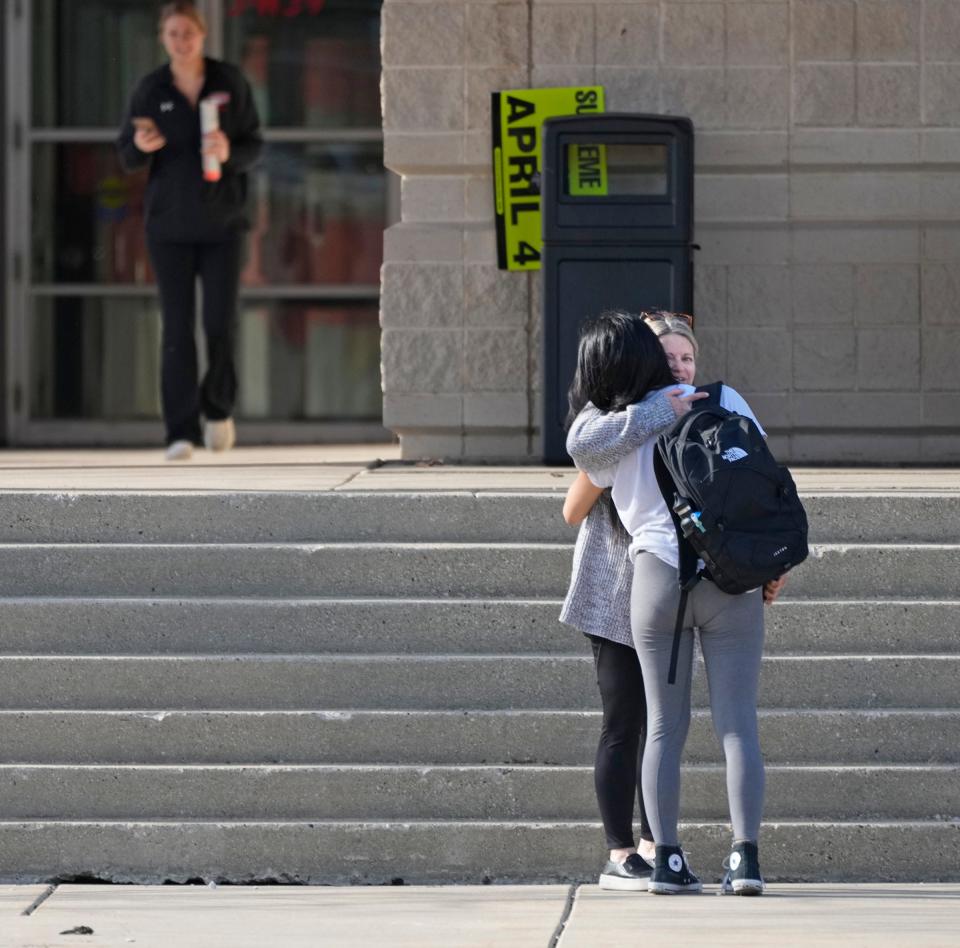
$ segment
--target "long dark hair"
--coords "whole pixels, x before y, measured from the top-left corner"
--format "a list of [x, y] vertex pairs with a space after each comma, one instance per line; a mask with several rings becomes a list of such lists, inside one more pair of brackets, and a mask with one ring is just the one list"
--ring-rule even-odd
[[[603, 412], [620, 411], [643, 398], [649, 391], [676, 384], [658, 338], [638, 315], [620, 311], [606, 311], [582, 324], [580, 335], [576, 374], [568, 392], [569, 411], [566, 421], [568, 429], [588, 401]], [[619, 533], [626, 533], [608, 490], [601, 495], [598, 503], [606, 506], [613, 529]]]
[[585, 322], [580, 333], [576, 373], [568, 393], [569, 410], [567, 420], [568, 428], [588, 401], [603, 412], [623, 411], [628, 405], [641, 401], [648, 392], [676, 384], [658, 338], [639, 316], [627, 312], [610, 310]]

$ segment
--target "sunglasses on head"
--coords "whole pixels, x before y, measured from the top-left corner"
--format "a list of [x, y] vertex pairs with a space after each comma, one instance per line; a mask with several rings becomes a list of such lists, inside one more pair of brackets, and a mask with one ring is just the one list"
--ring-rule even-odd
[[692, 329], [694, 322], [694, 316], [684, 313], [661, 310], [653, 310], [651, 311], [642, 311], [639, 315], [646, 323], [665, 322], [671, 319], [679, 320], [684, 323]]

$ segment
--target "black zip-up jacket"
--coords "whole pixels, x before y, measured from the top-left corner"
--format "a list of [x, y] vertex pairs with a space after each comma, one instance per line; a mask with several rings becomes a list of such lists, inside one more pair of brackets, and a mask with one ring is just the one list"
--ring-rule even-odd
[[[221, 92], [230, 98], [220, 109], [220, 127], [230, 141], [230, 157], [223, 165], [221, 180], [214, 182], [203, 181], [199, 108], [194, 108], [174, 84], [170, 66], [165, 65], [145, 76], [134, 91], [117, 143], [122, 165], [129, 172], [149, 165], [145, 212], [147, 233], [154, 239], [165, 241], [208, 241], [224, 239], [246, 226], [246, 172], [258, 160], [263, 146], [259, 121], [249, 84], [236, 66], [205, 57], [205, 80], [199, 98]], [[151, 117], [166, 140], [166, 146], [148, 155], [135, 146], [133, 117]]]

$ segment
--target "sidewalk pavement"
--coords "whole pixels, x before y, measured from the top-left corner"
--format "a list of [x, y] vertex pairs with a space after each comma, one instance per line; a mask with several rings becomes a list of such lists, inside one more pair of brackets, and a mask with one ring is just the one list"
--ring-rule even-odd
[[[110, 449], [0, 450], [0, 490], [85, 491], [359, 491], [564, 491], [575, 475], [571, 468], [448, 464], [425, 462], [401, 462], [399, 447], [393, 444], [240, 447], [221, 455], [198, 450], [190, 462], [164, 462], [162, 452], [156, 448]], [[960, 469], [836, 468], [796, 468], [792, 469], [801, 492], [960, 492]]]
[[[172, 887], [59, 885], [27, 915], [22, 914], [51, 890], [42, 886], [0, 886], [0, 945], [7, 948], [99, 946], [153, 948], [363, 948], [374, 944], [399, 948], [529, 948], [593, 948], [649, 942], [690, 948], [750, 945], [783, 948], [834, 946], [849, 948], [955, 948], [960, 940], [960, 885], [780, 885], [772, 885], [761, 899], [715, 898], [717, 886], [708, 886], [701, 897], [660, 898], [641, 893], [602, 892], [596, 886], [300, 887]], [[82, 926], [93, 932], [65, 934]]]

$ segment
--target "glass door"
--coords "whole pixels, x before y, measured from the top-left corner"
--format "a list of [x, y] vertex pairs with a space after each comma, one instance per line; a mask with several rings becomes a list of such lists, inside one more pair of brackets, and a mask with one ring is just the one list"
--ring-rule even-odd
[[[382, 162], [379, 92], [379, 0], [207, 0], [208, 53], [240, 65], [253, 89], [267, 142], [262, 162], [250, 175], [248, 254], [242, 277], [237, 358], [240, 392], [236, 413], [245, 443], [388, 438], [380, 423], [378, 296], [380, 265], [390, 186]], [[32, 0], [9, 8], [8, 106], [18, 132], [8, 150], [9, 243], [16, 263], [8, 295], [7, 369], [14, 386], [7, 426], [13, 444], [159, 444], [159, 310], [143, 229], [144, 174], [124, 175], [113, 145], [128, 97], [139, 78], [162, 62], [154, 0]]]

